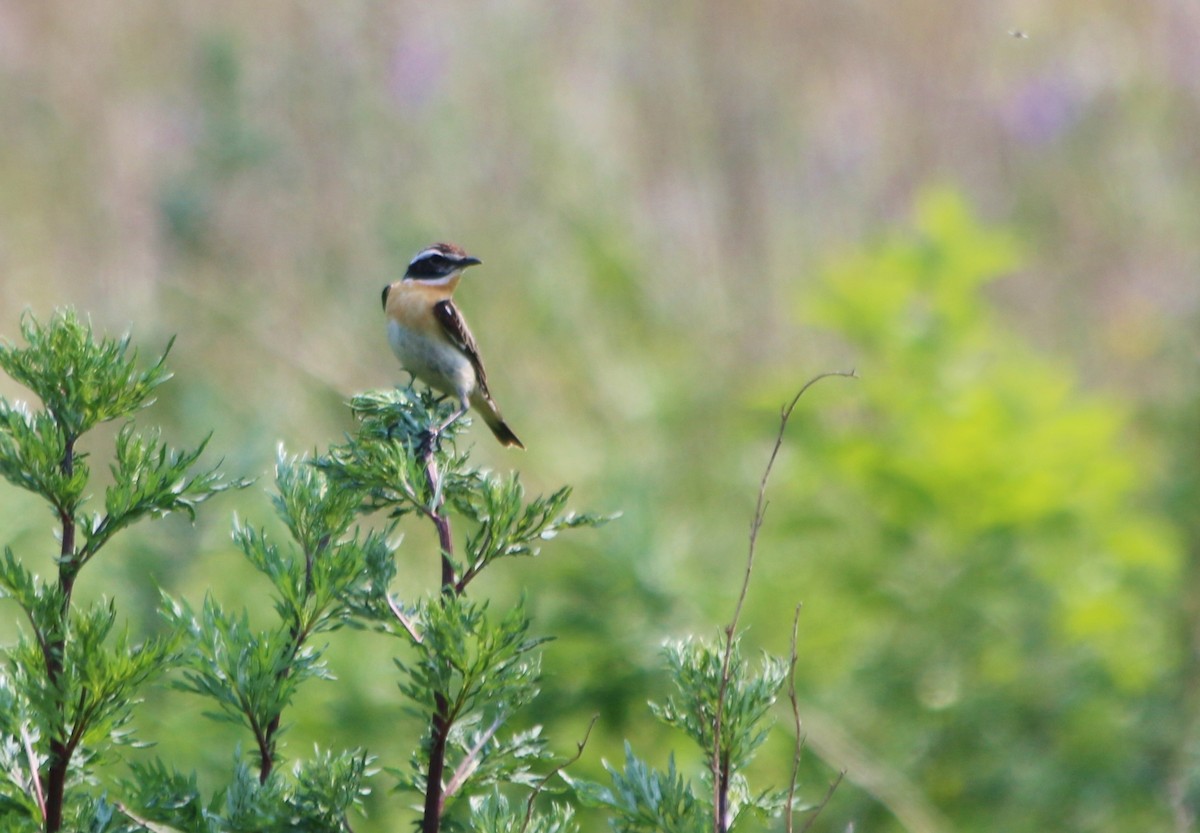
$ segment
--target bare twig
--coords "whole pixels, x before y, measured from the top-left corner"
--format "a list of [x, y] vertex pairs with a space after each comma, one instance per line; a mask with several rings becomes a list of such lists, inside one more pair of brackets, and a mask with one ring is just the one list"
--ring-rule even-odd
[[809, 831], [819, 815], [828, 803], [845, 776], [846, 770], [842, 769], [835, 779], [830, 785], [823, 799], [814, 809], [811, 815], [801, 829], [801, 833], [806, 833]]
[[527, 801], [525, 817], [519, 833], [525, 833], [531, 823], [534, 803], [536, 799], [550, 780], [571, 765], [580, 759], [593, 729], [600, 714], [594, 714], [583, 737], [577, 744], [577, 751], [573, 756], [555, 767], [541, 779], [530, 795]]
[[423, 642], [423, 636], [417, 629], [411, 618], [407, 616], [392, 598], [389, 592], [384, 595], [390, 610], [402, 627], [408, 632], [410, 636], [417, 645]]
[[799, 711], [795, 681], [798, 658], [798, 638], [799, 618], [803, 604], [797, 604], [794, 615], [790, 649], [788, 684], [788, 694], [792, 715], [795, 740], [793, 754], [792, 769], [785, 809], [786, 833], [793, 833], [793, 812], [798, 775], [804, 742], [802, 731], [802, 723]]
[[782, 444], [788, 422], [801, 397], [815, 384], [825, 378], [833, 376], [857, 378], [854, 370], [821, 373], [807, 381], [788, 404], [781, 409], [780, 422], [772, 450], [760, 481], [756, 504], [750, 527], [747, 558], [742, 583], [732, 619], [725, 629], [725, 642], [720, 683], [713, 723], [713, 745], [711, 767], [714, 795], [714, 833], [726, 833], [726, 821], [721, 808], [725, 807], [728, 788], [723, 772], [721, 748], [721, 733], [724, 704], [729, 681], [734, 638], [747, 595], [754, 562], [758, 535], [764, 520], [767, 506], [765, 495], [770, 476]]
[[453, 562], [453, 540], [449, 518], [443, 511], [444, 505], [442, 491], [442, 482], [439, 475], [434, 454], [434, 442], [431, 441], [425, 455], [425, 473], [431, 497], [431, 503], [427, 513], [437, 531], [441, 553], [441, 587], [443, 593], [454, 593], [457, 579], [454, 573]]
[[155, 823], [136, 814], [121, 802], [114, 802], [114, 806], [118, 811], [126, 816], [136, 824], [152, 833], [180, 833], [177, 829], [168, 825]]
[[476, 744], [470, 749], [468, 753], [452, 775], [444, 790], [444, 798], [448, 798], [454, 794], [478, 767], [480, 753], [487, 742], [492, 739], [503, 723], [503, 717], [497, 717], [482, 735]]
[[46, 815], [46, 804], [41, 782], [41, 779], [36, 756], [31, 737], [29, 736], [26, 726], [22, 723], [21, 730], [21, 736], [30, 769], [31, 779], [37, 802], [43, 820]]

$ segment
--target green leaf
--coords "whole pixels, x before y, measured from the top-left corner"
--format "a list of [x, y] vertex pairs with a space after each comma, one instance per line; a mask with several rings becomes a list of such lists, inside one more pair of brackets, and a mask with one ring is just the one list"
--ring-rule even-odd
[[269, 578], [276, 591], [275, 608], [282, 621], [289, 624], [296, 639], [302, 642], [312, 634], [350, 624], [355, 614], [383, 621], [395, 621], [385, 593], [395, 568], [388, 540], [390, 527], [364, 534], [350, 527], [358, 514], [362, 501], [361, 493], [333, 485], [324, 471], [302, 458], [288, 458], [280, 448], [276, 473], [278, 493], [272, 497], [277, 512], [292, 535], [293, 543], [282, 548], [251, 527], [235, 523], [234, 538], [253, 566]]
[[202, 831], [206, 833], [218, 833], [217, 820], [207, 813], [195, 772], [184, 774], [170, 767], [158, 758], [148, 761], [133, 761], [129, 763], [131, 777], [123, 782], [122, 787], [129, 803], [141, 817], [189, 831]]
[[177, 630], [160, 637], [137, 643], [131, 641], [127, 630], [118, 631], [108, 645], [115, 625], [116, 609], [110, 602], [73, 617], [71, 638], [67, 642], [66, 661], [64, 677], [70, 681], [73, 697], [69, 699], [65, 722], [68, 735], [88, 748], [103, 748], [110, 744], [129, 744], [132, 737], [122, 730], [131, 718], [138, 692], [146, 682], [179, 665], [183, 655], [183, 632]]
[[164, 363], [173, 341], [169, 342], [158, 361], [145, 370], [137, 370], [137, 349], [131, 350], [129, 335], [115, 340], [106, 337], [96, 340], [90, 325], [80, 320], [73, 310], [57, 311], [44, 326], [28, 313], [22, 316], [21, 329], [27, 346], [21, 348], [0, 342], [0, 368], [37, 395], [56, 424], [60, 425], [66, 437], [77, 438], [96, 424], [124, 417], [152, 403], [154, 390], [170, 378]]
[[330, 752], [314, 748], [314, 756], [300, 764], [296, 770], [294, 795], [289, 801], [295, 818], [302, 819], [306, 829], [335, 832], [351, 831], [346, 815], [352, 810], [363, 812], [363, 800], [371, 792], [365, 781], [374, 771], [370, 768], [374, 759], [361, 750], [346, 751], [336, 755]]
[[214, 700], [220, 711], [211, 715], [217, 719], [242, 725], [258, 736], [281, 715], [303, 681], [313, 678], [330, 678], [319, 651], [309, 646], [298, 646], [286, 627], [262, 631], [252, 629], [245, 611], [240, 617], [227, 615], [208, 597], [198, 618], [186, 604], [165, 599], [163, 613], [170, 621], [191, 630], [197, 650], [188, 658], [183, 680], [176, 684], [179, 688]]
[[89, 475], [84, 455], [74, 452], [70, 456], [70, 467], [63, 464], [68, 458], [66, 436], [61, 425], [47, 412], [31, 412], [25, 403], [17, 402], [14, 406], [0, 398], [0, 474], [13, 485], [44, 497], [49, 501], [57, 516], [72, 517], [80, 503]]
[[345, 535], [356, 518], [364, 496], [356, 490], [331, 484], [324, 472], [303, 458], [287, 456], [282, 446], [279, 447], [276, 464], [276, 485], [278, 492], [272, 499], [278, 515], [285, 523], [303, 552], [310, 555], [328, 547]]
[[[533, 650], [544, 641], [528, 637], [529, 620], [520, 603], [496, 622], [488, 616], [487, 605], [473, 602], [463, 597], [441, 596], [420, 605], [418, 619], [423, 640], [415, 645], [416, 657], [410, 660], [397, 659], [396, 664], [405, 675], [399, 688], [413, 703], [418, 713], [428, 722], [436, 711], [439, 695], [447, 704], [447, 715], [452, 725], [461, 722], [460, 731], [477, 724], [486, 727], [502, 725], [510, 716], [529, 703], [538, 693], [540, 662]], [[414, 758], [414, 767], [423, 773], [428, 749], [421, 749]], [[463, 740], [458, 745], [470, 747], [472, 741]], [[500, 748], [492, 745], [492, 753]]]
[[572, 807], [553, 803], [547, 812], [535, 810], [530, 818], [526, 820], [526, 808], [522, 802], [512, 807], [505, 795], [497, 789], [484, 795], [472, 797], [470, 801], [470, 814], [463, 829], [480, 833], [572, 833], [578, 830], [578, 825], [574, 823]]
[[625, 766], [620, 770], [605, 761], [604, 766], [611, 778], [612, 788], [607, 788], [593, 782], [571, 781], [582, 805], [605, 809], [613, 814], [609, 824], [619, 833], [703, 833], [711, 829], [711, 812], [695, 795], [691, 785], [676, 770], [674, 756], [670, 756], [666, 773], [657, 772], [635, 756], [630, 745], [625, 743]]
[[[761, 670], [755, 674], [741, 656], [739, 641], [734, 640], [721, 715], [721, 758], [728, 761], [732, 772], [737, 772], [747, 765], [768, 735], [771, 725], [770, 710], [787, 680], [787, 664], [763, 653]], [[713, 728], [721, 689], [723, 647], [688, 639], [666, 644], [664, 654], [677, 692], [662, 705], [651, 704], [652, 713], [667, 724], [683, 731], [698, 744], [703, 754], [710, 759], [713, 753]]]
[[457, 511], [477, 524], [477, 528], [466, 540], [468, 568], [461, 585], [465, 584], [493, 561], [506, 557], [539, 555], [541, 542], [556, 537], [561, 530], [598, 526], [610, 520], [611, 516], [580, 514], [564, 511], [571, 492], [570, 487], [563, 487], [547, 496], [539, 496], [526, 503], [524, 488], [515, 473], [504, 479], [484, 474], [468, 482], [456, 482], [445, 490], [447, 500]]
[[244, 488], [248, 481], [224, 482], [216, 467], [197, 473], [190, 471], [208, 443], [207, 438], [192, 451], [177, 451], [163, 444], [157, 430], [138, 434], [131, 423], [126, 423], [118, 434], [116, 444], [116, 461], [111, 467], [114, 482], [105, 491], [105, 514], [93, 516], [83, 528], [84, 544], [82, 551], [85, 561], [91, 557], [119, 531], [146, 517], [161, 517], [174, 512], [184, 512], [193, 520], [198, 504], [230, 488]]

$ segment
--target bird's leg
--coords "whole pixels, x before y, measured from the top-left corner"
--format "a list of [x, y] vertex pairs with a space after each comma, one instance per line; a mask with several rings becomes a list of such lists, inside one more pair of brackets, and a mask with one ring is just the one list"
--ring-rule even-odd
[[439, 435], [449, 426], [468, 412], [469, 408], [469, 402], [465, 399], [461, 399], [459, 408], [440, 424], [430, 431], [435, 437]]
[[438, 440], [445, 429], [468, 412], [470, 406], [469, 401], [465, 399], [461, 399], [459, 408], [455, 411], [445, 420], [438, 425], [429, 429], [426, 433], [426, 437], [422, 440], [422, 451], [430, 451]]

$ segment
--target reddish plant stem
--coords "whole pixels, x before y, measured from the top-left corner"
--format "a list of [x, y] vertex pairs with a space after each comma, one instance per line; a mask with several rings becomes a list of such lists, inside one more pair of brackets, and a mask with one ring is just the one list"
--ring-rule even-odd
[[[275, 737], [280, 729], [282, 712], [278, 712], [269, 721], [264, 732], [254, 730], [260, 753], [260, 784], [265, 784], [274, 768], [276, 753]], [[309, 599], [314, 593], [313, 572], [315, 561], [330, 545], [330, 535], [323, 535], [314, 549], [306, 549], [305, 554], [304, 600]], [[301, 621], [295, 621], [289, 632], [291, 642], [289, 649], [289, 660], [277, 674], [277, 681], [281, 682], [287, 678], [291, 672], [291, 664], [298, 655], [310, 632], [302, 629]]]
[[728, 798], [729, 761], [722, 749], [722, 737], [724, 710], [731, 674], [732, 653], [738, 626], [746, 599], [753, 569], [759, 531], [763, 524], [767, 507], [766, 491], [774, 465], [782, 445], [788, 422], [799, 401], [810, 387], [826, 377], [837, 376], [856, 378], [855, 370], [821, 373], [807, 381], [788, 404], [781, 409], [779, 425], [768, 460], [760, 480], [755, 508], [750, 526], [747, 557], [740, 590], [731, 621], [724, 631], [724, 648], [721, 674], [713, 723], [713, 745], [710, 765], [713, 778], [714, 833], [723, 833], [727, 830], [725, 816]]
[[265, 784], [273, 770], [274, 764], [274, 756], [272, 738], [279, 725], [279, 715], [276, 715], [268, 725], [265, 731], [255, 730], [255, 738], [259, 749], [260, 759], [260, 773], [259, 778], [260, 784]]
[[[61, 679], [64, 672], [66, 637], [71, 596], [79, 568], [75, 551], [76, 527], [72, 506], [59, 506], [58, 511], [61, 527], [61, 543], [59, 561], [59, 582], [61, 597], [58, 621], [53, 625], [56, 631], [42, 638], [47, 676], [53, 690], [62, 690]], [[74, 745], [65, 739], [51, 737], [45, 780], [46, 787], [44, 828], [47, 833], [56, 833], [61, 829], [66, 777]], [[74, 474], [74, 450], [76, 438], [68, 435], [64, 442], [64, 454], [60, 466], [62, 473], [69, 478]], [[59, 701], [55, 705], [61, 723], [66, 723], [66, 702]]]
[[719, 768], [719, 782], [717, 787], [718, 803], [716, 813], [717, 825], [721, 831], [727, 831], [729, 827], [729, 810], [728, 803], [730, 768], [730, 761], [728, 755], [722, 753]]
[[[429, 758], [421, 833], [438, 833], [444, 806], [444, 788], [443, 781], [446, 751], [452, 722], [449, 703], [444, 692], [435, 692], [434, 699], [435, 710], [431, 720]], [[440, 585], [442, 597], [461, 595], [453, 563], [453, 537], [449, 516], [445, 514], [440, 481], [432, 442], [425, 454], [425, 473], [429, 493], [435, 501], [426, 514], [434, 525], [438, 535], [441, 570]]]
[[788, 694], [795, 734], [791, 774], [784, 812], [786, 825], [785, 833], [793, 833], [795, 797], [799, 768], [804, 742], [798, 699], [795, 682], [798, 659], [798, 637], [799, 619], [802, 607], [798, 603], [795, 609], [790, 647], [788, 682]]
[[438, 833], [443, 809], [443, 787], [442, 780], [445, 768], [445, 755], [451, 723], [447, 714], [448, 704], [444, 695], [439, 692], [435, 696], [435, 713], [432, 719], [430, 735], [430, 754], [422, 827], [423, 833]]

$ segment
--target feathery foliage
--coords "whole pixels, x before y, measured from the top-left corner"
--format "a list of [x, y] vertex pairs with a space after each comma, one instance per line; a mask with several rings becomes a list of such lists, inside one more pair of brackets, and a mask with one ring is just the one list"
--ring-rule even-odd
[[179, 664], [183, 655], [183, 635], [177, 630], [139, 641], [118, 625], [113, 601], [78, 607], [71, 598], [80, 572], [117, 533], [144, 519], [180, 512], [192, 517], [198, 504], [241, 481], [225, 481], [215, 468], [196, 471], [205, 443], [185, 452], [166, 446], [157, 431], [139, 429], [129, 420], [118, 430], [102, 509], [88, 511], [87, 491], [91, 474], [86, 455], [76, 445], [82, 436], [100, 423], [125, 419], [151, 403], [154, 390], [169, 378], [165, 365], [166, 352], [148, 369], [140, 369], [129, 338], [100, 338], [72, 311], [62, 311], [43, 324], [27, 313], [20, 322], [25, 345], [0, 344], [0, 368], [39, 397], [40, 407], [0, 400], [0, 476], [44, 499], [57, 521], [57, 575], [48, 580], [35, 576], [9, 546], [0, 565], [0, 598], [11, 598], [24, 612], [29, 627], [1, 657], [0, 698], [7, 706], [1, 741], [11, 776], [0, 782], [0, 806], [13, 810], [16, 818], [52, 833], [61, 829], [103, 829], [113, 811], [102, 799], [94, 801], [85, 791], [99, 761], [118, 745], [132, 742], [128, 727], [141, 688], [161, 672]]

